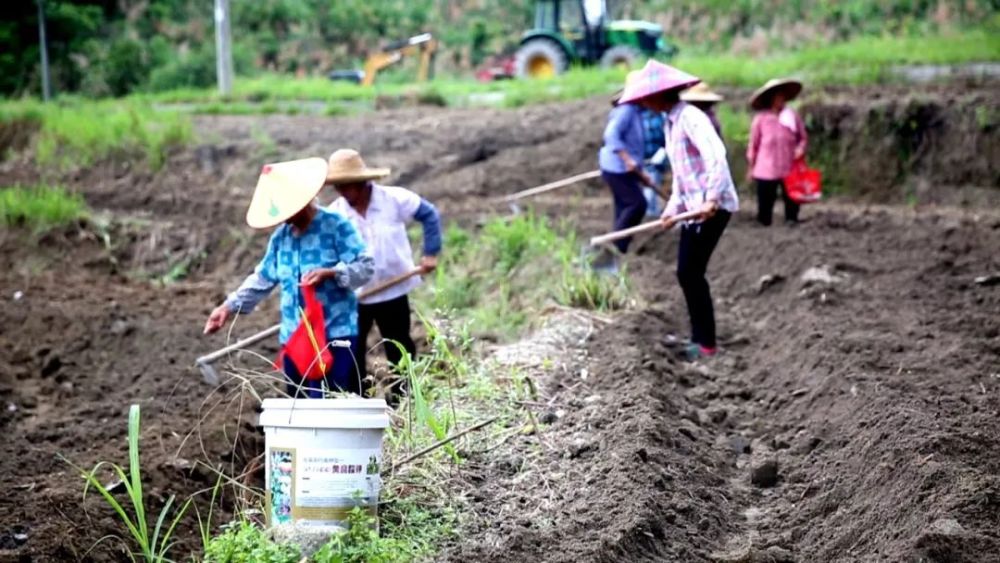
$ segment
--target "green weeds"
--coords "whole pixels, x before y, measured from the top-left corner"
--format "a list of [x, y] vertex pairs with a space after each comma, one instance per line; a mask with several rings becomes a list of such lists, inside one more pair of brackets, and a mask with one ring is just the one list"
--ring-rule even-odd
[[609, 311], [623, 309], [628, 305], [630, 292], [625, 273], [619, 276], [610, 276], [589, 270], [579, 271], [575, 268], [569, 267], [563, 267], [562, 282], [558, 288], [557, 300], [562, 304], [571, 307], [603, 311]]
[[42, 185], [28, 186], [15, 185], [11, 187], [0, 188], [0, 224], [7, 226], [24, 226], [37, 233], [72, 223], [86, 216], [86, 208], [83, 200], [79, 195], [68, 192], [63, 187]]
[[248, 520], [240, 520], [225, 527], [223, 533], [211, 539], [205, 547], [204, 558], [205, 563], [296, 563], [301, 557], [299, 550], [296, 546], [279, 544], [271, 540], [265, 531]]
[[508, 218], [495, 218], [486, 223], [478, 236], [452, 225], [445, 233], [445, 252], [433, 281], [421, 290], [421, 303], [471, 327], [474, 335], [498, 339], [510, 338], [528, 325], [546, 305], [560, 304], [606, 310], [620, 308], [625, 302], [627, 288], [618, 277], [597, 275], [590, 271], [581, 256], [581, 247], [569, 228], [553, 229], [546, 218], [528, 213]]
[[28, 121], [37, 124], [34, 145], [37, 166], [53, 166], [61, 170], [86, 167], [102, 159], [115, 156], [125, 158], [141, 156], [153, 171], [161, 169], [171, 149], [189, 142], [193, 133], [188, 119], [176, 112], [155, 110], [148, 104], [126, 101], [88, 101], [69, 98], [55, 103], [44, 104], [36, 101], [17, 101], [0, 103], [0, 122]]

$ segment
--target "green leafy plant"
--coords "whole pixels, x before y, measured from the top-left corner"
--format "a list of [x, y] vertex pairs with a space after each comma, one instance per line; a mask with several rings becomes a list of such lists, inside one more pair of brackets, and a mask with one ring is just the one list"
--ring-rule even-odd
[[300, 551], [296, 546], [276, 543], [269, 538], [266, 532], [248, 520], [243, 519], [226, 527], [223, 533], [211, 539], [205, 547], [204, 563], [296, 563], [301, 557]]
[[[128, 433], [129, 457], [129, 469], [127, 474], [122, 466], [109, 462], [100, 462], [89, 472], [69, 463], [79, 471], [86, 482], [83, 493], [85, 498], [91, 488], [97, 491], [114, 511], [139, 550], [136, 552], [128, 551], [130, 559], [136, 561], [138, 556], [149, 563], [159, 563], [169, 561], [167, 554], [173, 544], [171, 539], [177, 525], [191, 504], [191, 498], [186, 501], [168, 522], [168, 517], [174, 504], [175, 496], [171, 495], [157, 517], [152, 532], [149, 528], [144, 501], [139, 450], [140, 420], [140, 405], [132, 405], [129, 412]], [[97, 476], [100, 468], [108, 466], [122, 482], [132, 509], [131, 515], [126, 509]]]
[[311, 558], [315, 563], [389, 563], [410, 560], [406, 553], [408, 547], [405, 543], [390, 537], [381, 537], [378, 531], [375, 518], [364, 508], [357, 506], [348, 513], [346, 530], [332, 537], [330, 541], [318, 550]]

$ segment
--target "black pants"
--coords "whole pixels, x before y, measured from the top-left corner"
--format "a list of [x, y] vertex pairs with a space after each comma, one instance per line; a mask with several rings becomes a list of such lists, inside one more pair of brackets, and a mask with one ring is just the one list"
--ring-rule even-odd
[[[387, 361], [396, 367], [402, 359], [402, 353], [396, 343], [398, 342], [411, 357], [416, 357], [416, 346], [410, 335], [411, 323], [411, 314], [407, 294], [398, 298], [374, 304], [359, 304], [359, 309], [358, 366], [360, 378], [364, 383], [366, 395], [371, 386], [367, 379], [366, 359], [367, 347], [367, 337], [373, 325], [377, 324], [382, 339], [386, 340], [383, 345]], [[401, 382], [393, 387], [394, 391], [391, 395], [396, 397], [406, 386]]]
[[781, 190], [784, 203], [785, 219], [790, 222], [798, 221], [798, 217], [800, 206], [789, 198], [784, 187], [782, 180], [765, 180], [755, 179], [757, 190], [758, 212], [757, 216], [758, 222], [763, 225], [768, 226], [772, 224], [773, 209], [776, 199], [778, 190]]
[[682, 229], [678, 254], [677, 276], [686, 300], [690, 317], [692, 342], [708, 348], [715, 348], [716, 342], [714, 312], [709, 285], [705, 276], [709, 260], [730, 218], [730, 212], [719, 210], [713, 217], [699, 224], [684, 225]]
[[[615, 219], [613, 227], [615, 231], [637, 226], [642, 220], [646, 212], [647, 205], [638, 173], [627, 173], [621, 174], [602, 171], [602, 177], [611, 190], [613, 195]], [[625, 238], [614, 242], [617, 248], [624, 254], [627, 250], [632, 238]]]

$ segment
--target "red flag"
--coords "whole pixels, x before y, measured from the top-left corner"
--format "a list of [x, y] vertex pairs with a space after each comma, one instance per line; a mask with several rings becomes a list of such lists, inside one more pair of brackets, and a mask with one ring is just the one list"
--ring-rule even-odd
[[321, 379], [329, 372], [333, 364], [333, 353], [327, 346], [327, 340], [325, 330], [325, 321], [322, 306], [316, 298], [314, 286], [302, 286], [302, 294], [305, 305], [304, 310], [300, 309], [301, 322], [283, 347], [275, 364], [278, 369], [282, 369], [283, 361], [286, 358], [291, 361], [301, 376], [307, 380]]

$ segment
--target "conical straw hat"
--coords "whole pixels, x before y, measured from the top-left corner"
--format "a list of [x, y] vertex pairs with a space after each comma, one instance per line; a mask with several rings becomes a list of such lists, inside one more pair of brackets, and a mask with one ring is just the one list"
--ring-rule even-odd
[[256, 229], [267, 229], [285, 222], [312, 202], [323, 187], [327, 171], [327, 162], [320, 158], [309, 158], [299, 160], [269, 164], [263, 167], [247, 213], [246, 219], [249, 226]]
[[786, 101], [790, 101], [799, 95], [803, 87], [802, 83], [798, 80], [785, 78], [787, 79], [771, 79], [760, 88], [754, 92], [750, 99], [750, 104], [753, 109], [763, 109], [763, 103], [774, 90], [783, 89], [786, 94]]
[[358, 152], [352, 149], [341, 149], [332, 153], [328, 161], [328, 168], [326, 176], [326, 182], [336, 184], [359, 182], [385, 177], [391, 173], [389, 168], [368, 168]]
[[723, 96], [712, 91], [706, 83], [701, 82], [681, 93], [680, 98], [685, 101], [692, 102], [699, 102], [714, 103], [724, 100]]
[[626, 82], [624, 92], [619, 103], [627, 103], [672, 90], [687, 88], [701, 81], [699, 78], [667, 65], [654, 60], [649, 60], [643, 69], [631, 79]]

